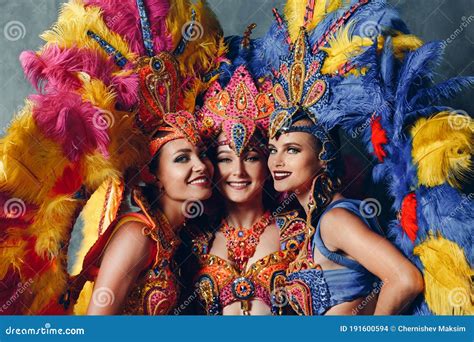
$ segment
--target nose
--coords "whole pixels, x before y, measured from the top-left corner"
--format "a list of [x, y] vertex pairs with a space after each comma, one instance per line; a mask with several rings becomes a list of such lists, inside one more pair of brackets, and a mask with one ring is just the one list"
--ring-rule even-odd
[[271, 158], [271, 166], [277, 167], [281, 167], [285, 166], [285, 164], [280, 154], [275, 154], [270, 156], [269, 160], [269, 162]]
[[246, 172], [245, 167], [243, 160], [239, 159], [234, 163], [233, 172], [233, 176], [241, 177], [246, 176]]
[[203, 173], [206, 169], [206, 165], [200, 158], [196, 158], [194, 163], [193, 166], [192, 170], [197, 173]]

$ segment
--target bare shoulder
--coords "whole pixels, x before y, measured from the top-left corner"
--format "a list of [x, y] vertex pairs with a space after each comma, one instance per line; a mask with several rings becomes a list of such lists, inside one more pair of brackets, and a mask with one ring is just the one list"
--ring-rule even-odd
[[365, 225], [365, 223], [356, 215], [350, 211], [344, 208], [337, 207], [331, 209], [324, 214], [321, 218], [320, 226], [322, 230], [326, 229], [327, 227], [331, 227], [332, 229], [337, 228], [342, 228], [347, 227], [352, 224], [361, 224]]
[[144, 229], [148, 227], [144, 223], [137, 221], [129, 221], [118, 227], [113, 234], [106, 249], [106, 254], [120, 255], [121, 258], [125, 257], [131, 260], [141, 260], [146, 256], [147, 256], [153, 243], [151, 239], [144, 234]]
[[320, 224], [320, 231], [321, 237], [326, 246], [331, 250], [337, 250], [337, 246], [343, 245], [344, 240], [352, 239], [356, 236], [363, 236], [365, 232], [370, 233], [371, 231], [369, 227], [356, 215], [350, 211], [344, 208], [337, 207], [331, 209], [322, 216]]
[[137, 221], [130, 221], [123, 224], [117, 228], [112, 238], [115, 239], [121, 238], [125, 239], [129, 241], [129, 243], [133, 241], [134, 242], [139, 244], [148, 242], [150, 240], [144, 233], [145, 229], [150, 228], [145, 224], [141, 222]]

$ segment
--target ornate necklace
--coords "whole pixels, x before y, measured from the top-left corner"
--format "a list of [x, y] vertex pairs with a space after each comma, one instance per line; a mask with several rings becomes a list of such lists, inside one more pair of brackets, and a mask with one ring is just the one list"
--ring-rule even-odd
[[244, 271], [249, 260], [254, 254], [260, 239], [260, 237], [272, 220], [271, 214], [267, 210], [257, 222], [253, 224], [251, 228], [247, 229], [243, 227], [234, 227], [229, 225], [225, 219], [224, 219], [220, 229], [227, 239], [226, 243], [229, 259], [235, 263], [240, 272]]

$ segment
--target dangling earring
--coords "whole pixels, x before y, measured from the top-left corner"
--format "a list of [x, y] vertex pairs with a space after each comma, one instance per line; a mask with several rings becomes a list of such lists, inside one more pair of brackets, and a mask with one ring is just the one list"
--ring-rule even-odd
[[327, 205], [332, 201], [334, 195], [339, 189], [341, 185], [341, 180], [337, 177], [331, 177], [331, 171], [330, 173], [326, 164], [320, 171], [313, 181], [310, 202], [310, 215], [313, 219], [319, 217], [319, 216]]

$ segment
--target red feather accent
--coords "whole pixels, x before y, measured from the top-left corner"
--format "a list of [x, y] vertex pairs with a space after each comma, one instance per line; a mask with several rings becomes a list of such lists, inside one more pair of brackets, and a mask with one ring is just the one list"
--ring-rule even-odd
[[62, 175], [56, 182], [51, 192], [52, 197], [57, 195], [72, 194], [79, 190], [82, 185], [83, 180], [82, 177], [82, 173], [80, 167], [76, 164], [71, 165], [65, 168]]
[[388, 141], [387, 135], [385, 130], [381, 124], [381, 116], [376, 116], [371, 121], [371, 139], [374, 151], [374, 153], [377, 157], [380, 162], [383, 162], [386, 156], [386, 152], [383, 147], [386, 143], [387, 145]]
[[415, 193], [410, 193], [403, 199], [401, 207], [401, 215], [400, 222], [403, 229], [413, 243], [416, 239], [418, 230], [417, 217], [416, 208], [417, 210], [417, 202]]
[[28, 244], [25, 249], [26, 251], [23, 262], [24, 266], [21, 271], [24, 279], [33, 278], [41, 274], [50, 268], [55, 266], [56, 259], [51, 260], [38, 255], [35, 251], [36, 237], [31, 237], [27, 240]]

